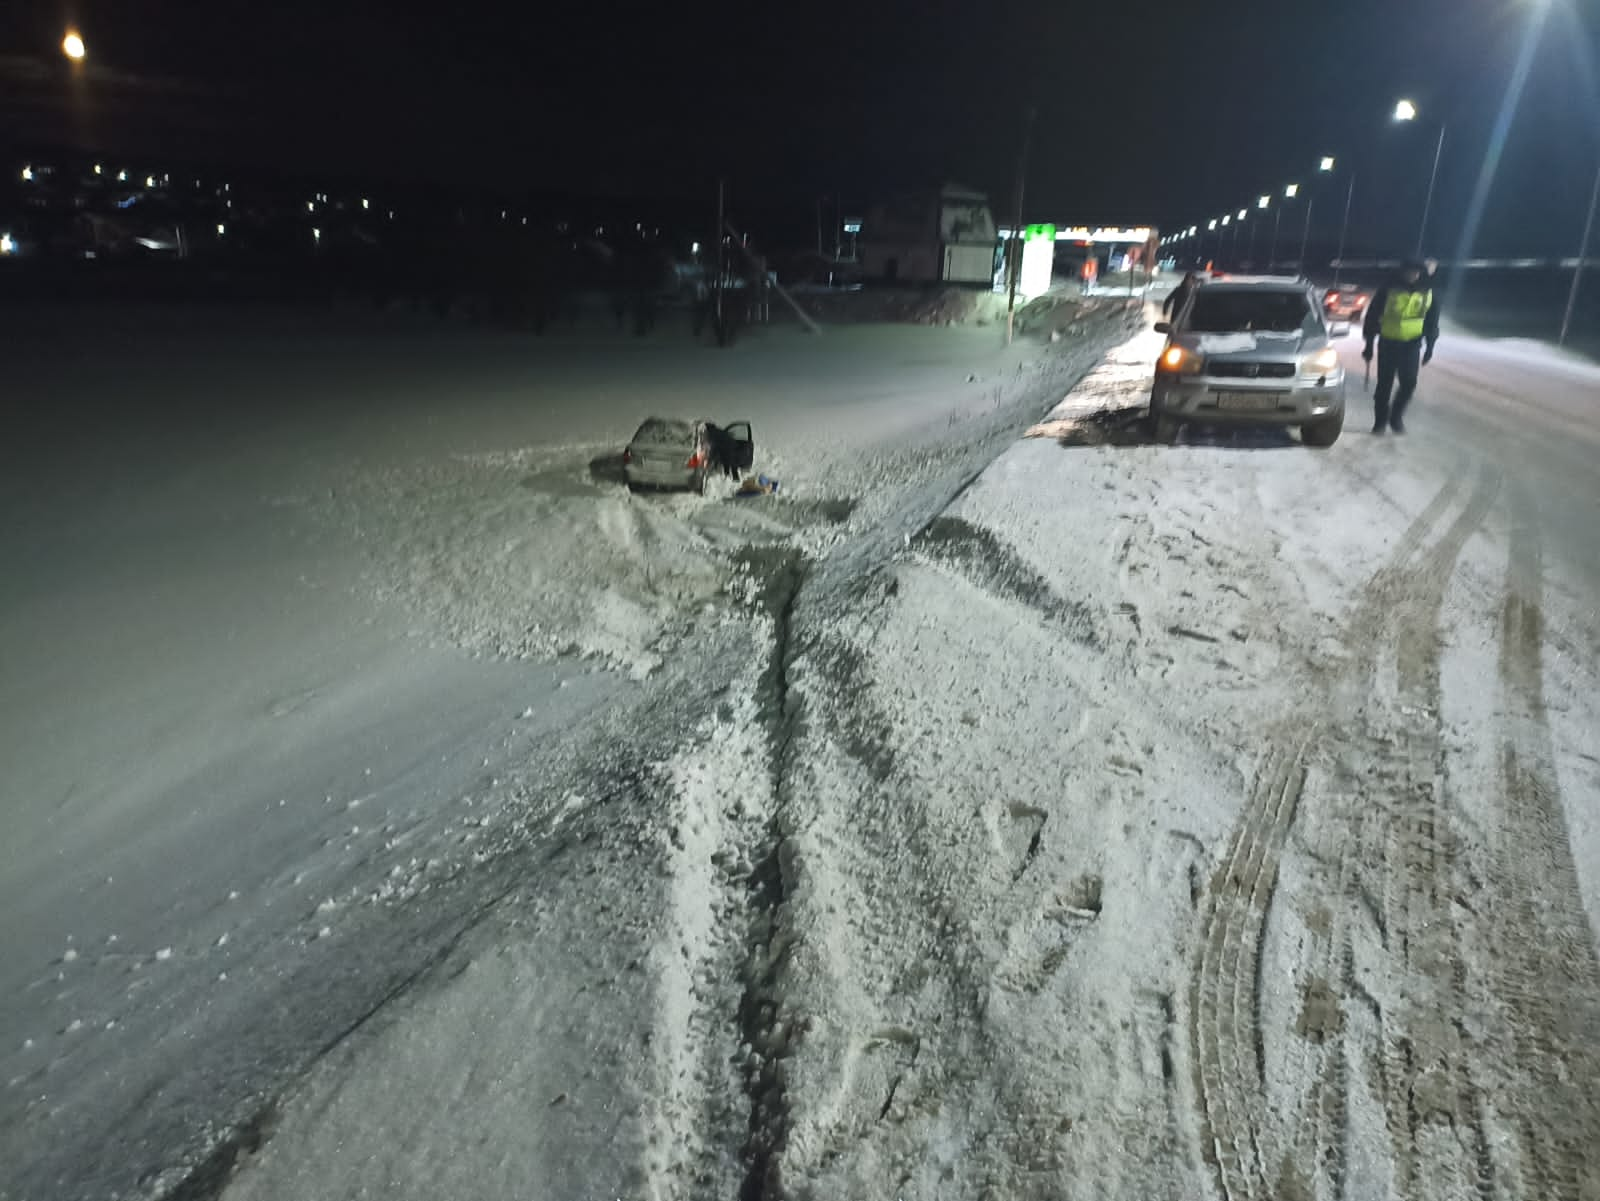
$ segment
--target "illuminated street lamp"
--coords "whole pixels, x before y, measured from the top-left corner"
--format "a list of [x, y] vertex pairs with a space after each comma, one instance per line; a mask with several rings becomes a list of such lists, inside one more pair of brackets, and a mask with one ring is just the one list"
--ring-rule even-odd
[[1394, 120], [1403, 122], [1415, 120], [1419, 112], [1414, 103], [1410, 100], [1402, 99], [1396, 103], [1393, 115]]
[[1295, 184], [1291, 184], [1286, 186], [1284, 193], [1285, 199], [1292, 199], [1297, 197], [1299, 189], [1299, 185]]
[[1335, 158], [1332, 156], [1323, 156], [1320, 162], [1319, 169], [1322, 172], [1332, 172], [1335, 167]]
[[76, 63], [82, 62], [86, 52], [83, 40], [79, 33], [74, 30], [69, 30], [63, 38], [62, 49], [66, 57]]

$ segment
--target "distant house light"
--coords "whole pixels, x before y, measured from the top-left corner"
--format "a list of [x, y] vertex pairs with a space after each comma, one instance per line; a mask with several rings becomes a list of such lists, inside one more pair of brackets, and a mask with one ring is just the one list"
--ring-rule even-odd
[[146, 178], [145, 184], [146, 188], [154, 188], [156, 184], [155, 176], [151, 175]]
[[10, 233], [0, 234], [0, 255], [10, 255], [15, 253], [16, 249], [16, 243]]
[[32, 181], [34, 178], [34, 173], [31, 165], [25, 165], [21, 171], [21, 179], [24, 181]]
[[701, 247], [701, 245], [697, 240], [691, 244], [691, 254], [699, 254]]
[[315, 201], [307, 201], [306, 206], [307, 213], [315, 212]]
[[370, 210], [370, 200], [367, 198], [362, 198], [361, 203], [362, 210]]
[[93, 168], [93, 173], [97, 176], [103, 175], [103, 166], [100, 164], [95, 164]]
[[219, 238], [225, 235], [225, 225], [219, 222], [216, 226], [216, 233]]
[[314, 242], [320, 242], [321, 234], [320, 228], [314, 228], [311, 230]]
[[120, 170], [117, 177], [119, 182], [126, 182], [128, 177], [126, 170]]

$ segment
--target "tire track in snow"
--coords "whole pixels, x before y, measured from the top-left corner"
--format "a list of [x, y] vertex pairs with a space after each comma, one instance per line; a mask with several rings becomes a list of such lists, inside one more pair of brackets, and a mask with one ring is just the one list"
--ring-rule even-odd
[[[1320, 722], [1314, 712], [1283, 722], [1269, 744], [1240, 819], [1209, 891], [1191, 988], [1190, 1021], [1197, 1095], [1201, 1102], [1204, 1149], [1222, 1195], [1230, 1201], [1306, 1193], [1296, 1174], [1280, 1180], [1278, 1134], [1267, 1108], [1259, 995], [1262, 943], [1283, 850], [1306, 782], [1310, 747], [1316, 744]], [[1443, 591], [1461, 551], [1494, 503], [1499, 479], [1485, 473], [1457, 519], [1419, 561], [1415, 557], [1462, 489], [1461, 477], [1451, 477], [1398, 540], [1388, 565], [1379, 571], [1344, 628], [1345, 639], [1358, 649], [1353, 661], [1314, 683], [1319, 697], [1337, 692], [1341, 685], [1372, 680], [1383, 648], [1392, 648], [1402, 677], [1426, 679], [1425, 661], [1405, 646], [1419, 628], [1435, 631]], [[1290, 1139], [1310, 1128], [1316, 1148], [1312, 1166], [1325, 1165], [1337, 1186], [1342, 1177], [1342, 1103], [1329, 1090], [1344, 1087], [1337, 1043], [1327, 1053], [1311, 1095], [1291, 1124]], [[1337, 941], [1329, 935], [1318, 956], [1330, 964]], [[1293, 1156], [1283, 1156], [1281, 1171], [1293, 1173]]]
[[1510, 1130], [1515, 1147], [1495, 1165], [1509, 1178], [1511, 1195], [1565, 1201], [1592, 1201], [1600, 1196], [1600, 966], [1569, 841], [1543, 687], [1543, 553], [1536, 510], [1524, 487], [1513, 492], [1514, 528], [1502, 616], [1499, 671], [1505, 717], [1500, 753], [1504, 819], [1492, 833], [1488, 862], [1504, 893], [1486, 914], [1490, 1000], [1510, 1032], [1509, 1046], [1488, 1065], [1495, 1074], [1489, 1107], [1497, 1122]]
[[1457, 1019], [1463, 1007], [1461, 938], [1452, 904], [1456, 856], [1444, 791], [1445, 769], [1441, 710], [1440, 623], [1445, 591], [1466, 542], [1483, 523], [1499, 494], [1499, 475], [1482, 473], [1465, 507], [1393, 602], [1397, 620], [1393, 629], [1398, 709], [1387, 739], [1372, 731], [1386, 803], [1379, 808], [1383, 832], [1383, 911], [1390, 950], [1404, 975], [1403, 1005], [1382, 1015], [1386, 1115], [1401, 1195], [1408, 1198], [1457, 1198], [1478, 1194], [1478, 1171], [1487, 1147]]

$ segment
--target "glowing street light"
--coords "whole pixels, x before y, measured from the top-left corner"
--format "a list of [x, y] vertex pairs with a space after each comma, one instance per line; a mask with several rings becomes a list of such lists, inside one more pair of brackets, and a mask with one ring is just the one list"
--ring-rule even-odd
[[1299, 185], [1295, 184], [1291, 184], [1286, 186], [1284, 193], [1284, 197], [1288, 199], [1293, 199], [1298, 195]]
[[1270, 195], [1264, 194], [1258, 198], [1257, 205], [1258, 208], [1264, 210], [1268, 208], [1270, 204]]
[[62, 49], [67, 58], [76, 63], [83, 60], [86, 52], [83, 40], [77, 31], [69, 30], [63, 38]]
[[1232, 215], [1224, 215], [1220, 220], [1221, 226], [1226, 227], [1230, 225], [1232, 221]]
[[117, 178], [119, 182], [127, 182], [128, 176], [126, 170], [120, 170], [118, 173]]
[[1418, 109], [1412, 101], [1405, 99], [1401, 99], [1396, 104], [1393, 115], [1393, 120], [1404, 122], [1415, 120], [1418, 115]]
[[1334, 170], [1335, 166], [1335, 158], [1332, 156], [1322, 156], [1320, 163], [1319, 170], [1323, 172], [1330, 172]]
[[[1208, 222], [1207, 231], [1217, 231], [1219, 223], [1217, 219], [1212, 219]], [[1224, 218], [1222, 222], [1226, 223], [1226, 218]]]
[[1248, 210], [1244, 208], [1242, 208], [1238, 211], [1236, 219], [1242, 222], [1247, 218]]

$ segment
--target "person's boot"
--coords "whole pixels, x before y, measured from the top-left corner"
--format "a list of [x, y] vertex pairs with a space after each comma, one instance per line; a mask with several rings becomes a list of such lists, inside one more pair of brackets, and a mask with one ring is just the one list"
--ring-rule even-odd
[[1382, 435], [1388, 429], [1390, 416], [1388, 402], [1375, 399], [1374, 404], [1374, 423], [1371, 432], [1375, 435]]
[[1390, 430], [1397, 435], [1402, 435], [1406, 433], [1406, 429], [1403, 420], [1399, 414], [1397, 414], [1390, 418], [1389, 426]]

